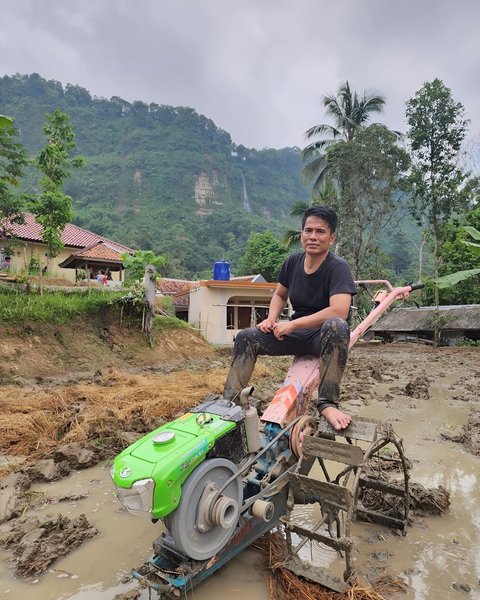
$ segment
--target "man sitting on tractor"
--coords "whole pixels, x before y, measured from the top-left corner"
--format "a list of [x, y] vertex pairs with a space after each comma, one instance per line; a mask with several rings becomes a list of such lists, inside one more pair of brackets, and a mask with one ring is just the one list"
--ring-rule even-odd
[[[236, 336], [231, 365], [226, 381], [223, 394], [226, 399], [238, 401], [239, 392], [248, 384], [258, 355], [293, 355], [300, 356], [311, 355], [319, 357], [320, 380], [317, 410], [337, 431], [346, 428], [351, 421], [351, 416], [338, 409], [340, 384], [347, 360], [350, 334], [347, 320], [356, 288], [346, 261], [329, 251], [336, 238], [337, 215], [330, 207], [314, 206], [305, 211], [302, 221], [301, 243], [304, 251], [290, 255], [283, 265], [278, 278], [278, 284], [270, 303], [268, 316], [254, 328], [244, 329]], [[279, 321], [280, 316], [289, 298], [294, 312], [289, 321]]]

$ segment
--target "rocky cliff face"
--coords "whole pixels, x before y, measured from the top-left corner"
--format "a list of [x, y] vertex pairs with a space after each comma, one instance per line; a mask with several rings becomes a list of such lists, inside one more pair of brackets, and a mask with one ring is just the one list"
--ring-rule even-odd
[[217, 200], [217, 192], [220, 186], [225, 190], [226, 186], [225, 181], [220, 184], [218, 173], [217, 171], [212, 171], [211, 175], [205, 172], [202, 172], [195, 177], [195, 187], [194, 191], [195, 201], [199, 207], [196, 213], [201, 216], [207, 215], [214, 211], [217, 208], [224, 205], [224, 202]]

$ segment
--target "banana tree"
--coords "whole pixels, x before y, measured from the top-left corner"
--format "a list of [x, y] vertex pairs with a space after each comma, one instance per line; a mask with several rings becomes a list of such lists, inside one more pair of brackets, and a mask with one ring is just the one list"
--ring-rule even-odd
[[[476, 275], [480, 275], [480, 268], [475, 268], [456, 272], [436, 279], [435, 282], [439, 289], [444, 289], [453, 286], [460, 282]], [[471, 249], [471, 251], [480, 256], [480, 243], [475, 243], [480, 241], [480, 232], [475, 227], [469, 226], [465, 226], [464, 229], [475, 241], [460, 240]]]
[[9, 117], [2, 115], [0, 115], [0, 128], [7, 127], [11, 126], [13, 123], [13, 119], [12, 119]]

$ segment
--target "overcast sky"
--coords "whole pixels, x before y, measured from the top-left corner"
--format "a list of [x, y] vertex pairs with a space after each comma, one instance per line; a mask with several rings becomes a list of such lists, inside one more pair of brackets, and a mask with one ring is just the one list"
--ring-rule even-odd
[[405, 131], [405, 103], [426, 82], [438, 77], [451, 89], [454, 99], [463, 103], [471, 121], [470, 134], [477, 139], [480, 134], [480, 0], [265, 0], [3, 0], [0, 4], [0, 75], [38, 73], [45, 78], [83, 86], [97, 97], [119, 96], [125, 99], [193, 107], [230, 133], [235, 143], [258, 148], [269, 147], [304, 146], [304, 132], [311, 126], [326, 121], [321, 101], [322, 95], [334, 93], [342, 81], [348, 80], [354, 89], [379, 92], [387, 98], [384, 116], [375, 118], [398, 130]]

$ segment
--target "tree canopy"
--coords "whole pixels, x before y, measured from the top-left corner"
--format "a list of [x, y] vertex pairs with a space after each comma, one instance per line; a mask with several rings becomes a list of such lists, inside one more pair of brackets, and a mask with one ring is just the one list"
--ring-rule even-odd
[[267, 281], [272, 282], [276, 281], [282, 265], [288, 255], [288, 251], [285, 245], [280, 242], [269, 230], [263, 233], [255, 233], [250, 236], [247, 243], [245, 253], [239, 260], [239, 274], [244, 275], [261, 274]]
[[48, 259], [55, 257], [63, 247], [61, 236], [65, 227], [73, 218], [72, 203], [72, 198], [62, 191], [63, 184], [70, 175], [72, 169], [83, 166], [83, 158], [69, 156], [75, 147], [75, 136], [69, 116], [56, 109], [53, 114], [47, 115], [43, 130], [47, 138], [47, 143], [40, 151], [36, 159], [36, 165], [39, 171], [43, 173], [40, 183], [41, 193], [33, 199], [32, 208], [36, 220], [42, 227], [42, 240], [48, 245]]
[[[410, 142], [412, 161], [409, 183], [411, 194], [411, 210], [417, 220], [428, 232], [433, 247], [434, 263], [434, 279], [438, 278], [442, 258], [441, 247], [449, 220], [456, 211], [465, 211], [475, 187], [474, 181], [469, 179], [469, 174], [458, 166], [458, 158], [468, 125], [463, 104], [454, 101], [450, 89], [438, 78], [430, 82], [426, 82], [407, 103], [406, 115], [409, 127], [407, 135]], [[439, 340], [440, 323], [436, 322], [435, 329], [435, 340]], [[439, 305], [439, 287], [435, 287], [435, 306]]]
[[12, 243], [13, 239], [11, 225], [24, 223], [24, 219], [23, 215], [25, 203], [23, 196], [18, 193], [19, 182], [24, 173], [24, 169], [28, 163], [28, 158], [27, 153], [22, 144], [18, 142], [16, 129], [8, 123], [5, 127], [0, 127], [0, 244], [1, 248], [8, 248]]
[[396, 210], [399, 205], [402, 176], [406, 173], [409, 163], [408, 153], [397, 144], [397, 136], [382, 125], [372, 125], [358, 131], [356, 136], [350, 143], [333, 146], [329, 152], [329, 166], [332, 178], [339, 182], [339, 192], [336, 200], [330, 204], [336, 209], [339, 219], [338, 235], [340, 252], [350, 263], [355, 278], [362, 278], [379, 275], [378, 262], [380, 258], [379, 245], [382, 231], [392, 225]]

